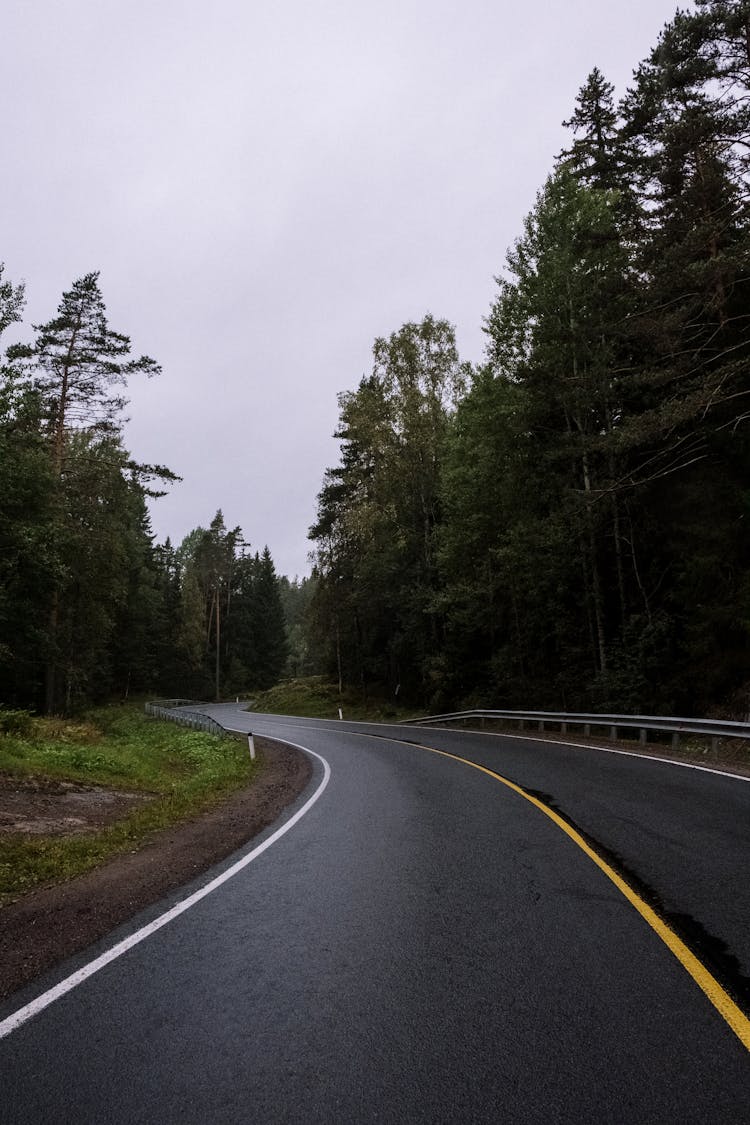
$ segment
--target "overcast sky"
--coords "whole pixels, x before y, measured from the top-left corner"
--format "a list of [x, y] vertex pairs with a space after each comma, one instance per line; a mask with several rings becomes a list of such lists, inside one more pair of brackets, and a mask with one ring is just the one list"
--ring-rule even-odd
[[677, 5], [671, 0], [465, 0], [461, 3], [438, 0], [283, 0], [278, 4], [229, 0], [4, 0], [0, 44], [0, 93], [4, 110], [0, 256], [12, 281], [27, 280], [27, 324], [48, 320], [73, 279], [97, 269], [112, 329], [130, 334], [135, 349], [159, 360], [164, 374], [150, 382], [131, 383], [127, 445], [140, 460], [165, 463], [185, 478], [151, 508], [154, 532], [175, 541], [222, 509], [228, 526], [239, 524], [254, 547], [269, 545], [279, 573], [307, 573], [307, 534], [325, 468], [338, 462], [336, 395], [370, 371], [372, 341], [429, 312], [455, 324], [462, 358], [477, 361], [483, 354], [482, 318], [487, 314], [506, 254], [568, 134], [561, 125], [589, 71], [597, 64], [621, 95]]

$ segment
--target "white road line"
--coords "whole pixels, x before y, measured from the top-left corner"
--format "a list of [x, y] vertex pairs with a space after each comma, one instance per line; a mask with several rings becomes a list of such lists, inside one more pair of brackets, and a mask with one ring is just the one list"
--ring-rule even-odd
[[310, 749], [283, 740], [288, 744], [318, 759], [323, 765], [324, 775], [320, 785], [308, 800], [293, 816], [262, 843], [207, 884], [151, 922], [117, 944], [83, 967], [0, 1022], [0, 1039], [8, 1035], [34, 1016], [82, 983], [94, 974], [169, 923], [214, 891], [245, 868], [293, 827], [312, 808], [327, 786], [331, 775], [330, 765], [322, 756]]
[[693, 763], [658, 756], [619, 749], [611, 747], [569, 742], [547, 738], [537, 739], [531, 736], [526, 736], [527, 741], [542, 741], [582, 749], [591, 749], [614, 754], [666, 764], [713, 774], [719, 776], [745, 782], [750, 782], [750, 775], [740, 775], [724, 770]]
[[[733, 773], [729, 771], [651, 754], [625, 750], [602, 745], [573, 742], [541, 736], [525, 735], [512, 733], [477, 731], [468, 731], [456, 733], [476, 734], [488, 738], [522, 739], [528, 742], [539, 742], [569, 747], [581, 750], [592, 750], [629, 757], [637, 759], [705, 772], [722, 777], [750, 783], [750, 776]], [[425, 731], [433, 731], [437, 729], [433, 727], [410, 728]]]
[[[737, 774], [726, 770], [651, 754], [625, 750], [602, 745], [567, 741], [543, 736], [528, 735], [505, 732], [474, 730], [452, 730], [446, 727], [422, 726], [415, 724], [390, 724], [384, 723], [383, 726], [398, 726], [400, 730], [425, 731], [432, 733], [437, 731], [452, 734], [480, 735], [485, 738], [520, 740], [531, 742], [540, 742], [570, 747], [574, 749], [599, 751], [709, 773], [722, 777], [750, 783], [750, 776]], [[327, 727], [305, 723], [301, 722], [280, 723], [293, 728], [312, 730], [341, 730], [345, 733], [336, 720], [318, 720], [317, 722], [330, 722], [333, 726]], [[378, 727], [379, 723], [351, 720], [344, 720], [344, 726], [361, 726]], [[376, 736], [397, 741], [394, 736], [384, 734]], [[269, 720], [267, 725], [274, 726], [274, 720]]]

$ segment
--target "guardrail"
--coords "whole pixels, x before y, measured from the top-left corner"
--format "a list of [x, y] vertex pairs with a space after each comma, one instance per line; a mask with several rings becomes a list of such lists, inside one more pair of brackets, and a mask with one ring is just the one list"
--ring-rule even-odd
[[182, 699], [172, 699], [152, 701], [145, 704], [145, 712], [154, 717], [163, 719], [222, 737], [227, 737], [227, 731], [217, 722], [209, 716], [197, 711], [190, 710], [190, 706], [202, 706], [201, 701]]
[[438, 723], [479, 721], [483, 727], [487, 720], [498, 722], [505, 721], [517, 722], [522, 731], [528, 723], [535, 725], [538, 731], [543, 731], [553, 724], [561, 733], [566, 733], [569, 727], [582, 726], [584, 736], [589, 737], [593, 728], [606, 729], [610, 739], [617, 739], [619, 730], [638, 730], [640, 744], [646, 744], [649, 732], [671, 734], [672, 747], [677, 750], [681, 734], [701, 735], [710, 738], [712, 751], [716, 754], [719, 738], [740, 738], [750, 740], [750, 723], [656, 716], [534, 711], [489, 710], [474, 709], [467, 711], [443, 714], [402, 721], [408, 723], [426, 725]]

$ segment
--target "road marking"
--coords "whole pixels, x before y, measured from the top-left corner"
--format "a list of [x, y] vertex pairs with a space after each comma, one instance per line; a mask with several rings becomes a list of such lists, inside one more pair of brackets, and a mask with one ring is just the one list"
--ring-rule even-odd
[[[704, 772], [750, 784], [750, 775], [741, 775], [722, 769], [641, 752], [620, 749], [594, 743], [573, 742], [549, 737], [543, 734], [537, 735], [469, 729], [453, 729], [446, 727], [440, 729], [449, 734], [467, 734], [493, 738], [541, 742], [584, 750], [592, 750]], [[372, 726], [397, 727], [401, 730], [407, 725], [409, 730], [435, 732], [435, 727], [393, 723], [380, 723], [369, 721], [345, 720], [343, 724], [334, 719], [307, 720], [303, 717], [279, 716], [279, 721], [283, 724], [298, 729], [339, 731], [344, 733], [347, 726]], [[273, 726], [276, 721], [275, 717], [266, 715], [259, 720]], [[302, 721], [285, 722], [285, 720], [298, 718]], [[242, 712], [252, 717], [254, 712]], [[248, 733], [234, 729], [234, 733]], [[222, 705], [229, 709], [231, 705]], [[230, 731], [234, 728], [224, 728]]]
[[[495, 779], [531, 803], [558, 826], [602, 871], [633, 906], [665, 944], [701, 989], [746, 1049], [750, 1052], [750, 1021], [710, 972], [678, 936], [622, 877], [586, 842], [582, 835], [546, 804], [509, 779], [488, 768], [457, 755], [418, 743], [417, 747], [472, 767]], [[406, 742], [402, 744], [413, 747], [417, 744]]]
[[331, 774], [330, 766], [322, 756], [307, 748], [284, 740], [285, 743], [318, 759], [323, 765], [324, 775], [320, 785], [304, 805], [287, 821], [262, 843], [207, 884], [134, 933], [117, 944], [0, 1022], [0, 1039], [10, 1034], [30, 1019], [128, 951], [182, 914], [236, 875], [287, 833], [313, 806], [327, 787]]
[[[522, 739], [529, 742], [541, 742], [585, 750], [592, 750], [690, 769], [744, 782], [750, 782], [750, 775], [740, 775], [725, 770], [670, 758], [665, 758], [654, 754], [625, 750], [597, 744], [590, 744], [551, 738], [544, 735], [525, 735], [501, 732], [473, 731], [464, 732], [490, 738]], [[435, 729], [428, 727], [418, 727], [419, 731]]]

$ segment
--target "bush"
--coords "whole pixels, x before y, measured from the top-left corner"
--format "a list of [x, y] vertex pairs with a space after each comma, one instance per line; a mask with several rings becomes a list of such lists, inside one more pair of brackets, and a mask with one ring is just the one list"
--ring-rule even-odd
[[25, 736], [31, 733], [33, 725], [33, 720], [32, 716], [28, 711], [22, 710], [4, 709], [0, 706], [0, 733], [5, 734], [11, 734]]

